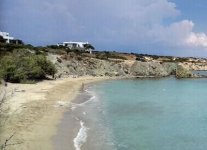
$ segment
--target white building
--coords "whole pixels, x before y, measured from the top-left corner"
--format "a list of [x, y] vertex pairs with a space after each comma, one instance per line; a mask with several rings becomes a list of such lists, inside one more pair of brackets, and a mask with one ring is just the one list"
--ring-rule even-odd
[[14, 40], [14, 37], [10, 37], [9, 34], [10, 33], [5, 32], [1, 32], [0, 30], [0, 36], [4, 37], [2, 38], [6, 40], [6, 43], [10, 43], [10, 40]]
[[92, 53], [92, 49], [91, 48], [87, 48], [87, 45], [92, 45], [87, 42], [73, 42], [71, 41], [69, 42], [58, 43], [57, 46], [65, 46], [70, 48], [70, 49], [74, 48], [83, 49], [90, 52], [91, 53]]

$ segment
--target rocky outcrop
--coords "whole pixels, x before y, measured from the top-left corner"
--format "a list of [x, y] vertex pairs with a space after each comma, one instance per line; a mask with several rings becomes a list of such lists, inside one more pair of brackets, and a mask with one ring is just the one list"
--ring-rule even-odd
[[195, 63], [189, 62], [185, 62], [181, 64], [187, 69], [190, 70], [207, 70], [207, 63], [206, 62], [200, 63], [193, 62]]
[[151, 62], [138, 62], [138, 61], [133, 64], [133, 65], [130, 69], [130, 73], [134, 76], [149, 76], [162, 77], [166, 76], [173, 75], [175, 74], [176, 66], [176, 64], [174, 63], [167, 63]]
[[184, 65], [180, 63], [180, 64], [177, 65], [176, 73], [176, 77], [179, 78], [188, 78], [195, 77], [189, 69], [184, 66], [186, 65]]
[[130, 60], [103, 60], [94, 58], [86, 57], [78, 57], [60, 58], [60, 56], [56, 55], [51, 55], [47, 57], [56, 65], [56, 66], [58, 70], [57, 76], [59, 77], [75, 75], [76, 76], [90, 75], [91, 76], [127, 76], [125, 77], [132, 76], [141, 76], [150, 77], [148, 76], [160, 77], [172, 75], [174, 75], [176, 70], [176, 64], [174, 63], [170, 63], [148, 62], [142, 62]]
[[153, 62], [155, 61], [148, 62], [144, 62], [133, 60], [108, 59], [108, 60], [99, 59], [92, 57], [88, 57], [79, 56], [75, 54], [71, 56], [72, 55], [57, 55], [49, 54], [48, 57], [56, 66], [58, 72], [56, 75], [57, 77], [72, 76], [82, 76], [86, 75], [95, 76], [112, 76], [110, 77], [116, 76], [129, 77], [133, 76], [156, 77], [165, 77], [170, 75], [174, 75], [178, 78], [186, 78], [197, 77], [196, 75], [192, 74], [191, 70], [201, 70], [207, 68], [205, 64], [188, 63], [184, 62], [183, 63], [167, 62]]
[[[77, 58], [61, 59], [62, 61], [57, 61], [61, 58], [58, 56], [56, 56], [56, 61], [53, 61], [55, 64], [58, 70], [57, 76], [69, 76], [74, 75], [81, 76], [85, 75], [96, 76], [127, 76], [128, 72], [128, 70], [127, 65], [124, 65], [123, 61], [119, 61], [119, 62], [114, 61], [104, 60], [86, 57], [77, 59]], [[51, 58], [54, 60], [54, 56], [49, 56], [51, 60]]]

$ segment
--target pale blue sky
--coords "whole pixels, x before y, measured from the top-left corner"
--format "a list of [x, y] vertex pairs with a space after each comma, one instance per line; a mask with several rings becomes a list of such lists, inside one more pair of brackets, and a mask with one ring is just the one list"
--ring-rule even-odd
[[196, 24], [195, 29], [202, 32], [203, 31], [205, 31], [207, 34], [207, 21], [204, 20], [206, 20], [207, 6], [207, 1], [205, 0], [169, 0], [172, 2], [176, 3], [177, 7], [177, 9], [181, 10], [182, 14], [183, 15], [180, 15], [179, 19], [188, 19], [193, 20]]
[[42, 45], [55, 44], [64, 41], [88, 41], [94, 45], [99, 50], [111, 50], [142, 53], [167, 55], [186, 56], [198, 56], [207, 57], [207, 23], [206, 19], [207, 9], [207, 0], [84, 0], [1, 0], [0, 5], [0, 30], [9, 32], [14, 36], [34, 45]]

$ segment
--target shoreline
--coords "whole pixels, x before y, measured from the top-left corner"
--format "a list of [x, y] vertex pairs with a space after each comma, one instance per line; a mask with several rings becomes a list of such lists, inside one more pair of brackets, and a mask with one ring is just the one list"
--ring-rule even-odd
[[0, 140], [1, 144], [12, 135], [15, 135], [9, 140], [8, 144], [13, 144], [6, 148], [9, 149], [33, 150], [40, 149], [48, 150], [53, 149], [52, 142], [52, 138], [56, 133], [58, 124], [59, 124], [67, 107], [66, 106], [71, 104], [71, 101], [75, 99], [78, 95], [80, 91], [82, 84], [89, 84], [89, 83], [101, 81], [109, 79], [114, 79], [107, 77], [97, 77], [85, 76], [87, 77], [71, 78], [65, 78], [56, 80], [48, 81], [43, 81], [39, 83], [35, 84], [11, 84], [10, 82], [6, 88], [7, 93], [6, 98], [6, 106], [10, 109], [7, 113], [9, 117], [5, 124], [2, 128], [2, 131]]
[[91, 94], [90, 88], [95, 85], [97, 84], [95, 83], [88, 83], [85, 87], [80, 93], [72, 102], [71, 104], [64, 113], [60, 123], [58, 124], [57, 129], [56, 135], [53, 138], [53, 142], [54, 150], [60, 150], [58, 149], [65, 150], [79, 150], [83, 147], [88, 144], [88, 132], [91, 131], [91, 127], [89, 127], [88, 109], [85, 108], [85, 106], [92, 102], [93, 104], [93, 100], [97, 97], [92, 93]]
[[[47, 80], [40, 82], [36, 84], [16, 84], [8, 83], [8, 86], [4, 88], [6, 88], [6, 100], [7, 114], [4, 127], [0, 127], [0, 146], [12, 135], [13, 135], [9, 142], [10, 146], [6, 149], [11, 150], [15, 149], [28, 150], [34, 150], [38, 149], [47, 150], [54, 149], [53, 137], [57, 134], [58, 126], [61, 122], [64, 114], [67, 110], [68, 106], [70, 106], [72, 101], [76, 99], [79, 94], [83, 83], [87, 86], [96, 82], [107, 80], [132, 79], [140, 79], [136, 77], [101, 77], [83, 76], [85, 77], [71, 78], [62, 78], [55, 80]], [[79, 128], [81, 124], [79, 123], [75, 125], [78, 126], [78, 130], [74, 129], [77, 135]], [[71, 142], [73, 142], [74, 138], [71, 138]]]

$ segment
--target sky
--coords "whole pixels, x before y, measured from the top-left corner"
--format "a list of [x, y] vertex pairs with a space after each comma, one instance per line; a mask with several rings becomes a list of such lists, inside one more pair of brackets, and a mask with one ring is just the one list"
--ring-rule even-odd
[[185, 56], [207, 57], [207, 0], [0, 0], [0, 30], [3, 31], [9, 32], [11, 36], [21, 39], [26, 43], [43, 46], [57, 43], [65, 41], [89, 41], [98, 50], [109, 50], [138, 53], [164, 55]]

